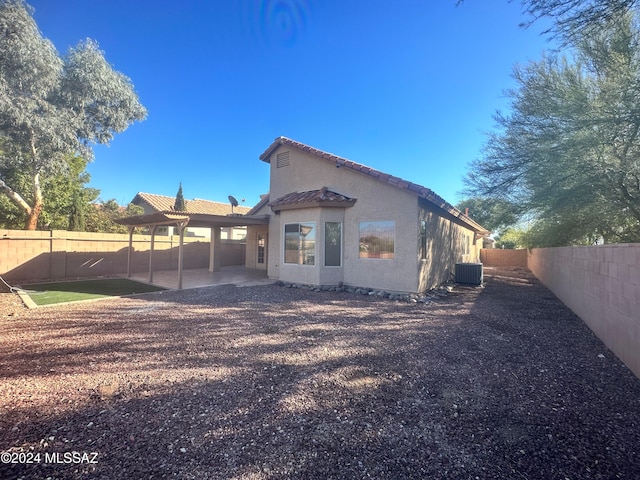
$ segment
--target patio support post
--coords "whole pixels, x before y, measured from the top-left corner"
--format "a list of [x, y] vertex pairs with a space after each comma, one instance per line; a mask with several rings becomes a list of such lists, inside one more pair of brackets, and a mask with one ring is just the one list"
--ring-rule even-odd
[[209, 267], [209, 271], [212, 272], [220, 271], [221, 267], [221, 227], [216, 226], [211, 228], [211, 241], [210, 246]]
[[177, 223], [177, 227], [179, 231], [179, 238], [178, 261], [178, 289], [182, 289], [183, 271], [183, 247], [184, 233], [188, 220], [186, 221]]
[[131, 279], [131, 262], [132, 258], [133, 240], [133, 233], [135, 229], [135, 227], [131, 225], [130, 225], [126, 228], [128, 228], [129, 238], [129, 243], [127, 257], [127, 277]]
[[150, 244], [149, 259], [149, 272], [148, 283], [153, 283], [153, 257], [155, 237], [155, 233], [157, 226], [158, 225], [152, 225], [150, 230], [151, 236]]

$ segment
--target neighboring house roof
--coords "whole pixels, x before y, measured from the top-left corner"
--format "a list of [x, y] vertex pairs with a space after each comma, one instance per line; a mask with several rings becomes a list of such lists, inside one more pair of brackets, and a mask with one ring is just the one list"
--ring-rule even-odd
[[[230, 204], [226, 203], [212, 201], [199, 199], [185, 200], [186, 213], [193, 214], [218, 215], [228, 215], [232, 213], [232, 209]], [[131, 203], [138, 205], [145, 203], [158, 212], [168, 212], [173, 211], [173, 207], [175, 203], [175, 197], [138, 192]], [[243, 215], [252, 210], [248, 207], [238, 206], [233, 208], [233, 213]]]
[[302, 192], [291, 193], [277, 199], [269, 204], [273, 211], [278, 211], [282, 210], [312, 207], [341, 207], [343, 208], [352, 206], [356, 201], [356, 199], [350, 198], [335, 192], [331, 191], [325, 186], [320, 189]]
[[451, 215], [457, 218], [471, 229], [481, 234], [487, 234], [490, 232], [428, 188], [389, 174], [374, 169], [338, 156], [281, 136], [275, 139], [273, 143], [260, 155], [259, 159], [270, 164], [270, 156], [279, 145], [289, 146], [303, 151], [332, 163], [339, 167], [343, 167], [372, 177], [383, 183], [389, 184], [397, 188], [403, 189], [407, 190], [428, 201], [437, 207], [444, 210]]

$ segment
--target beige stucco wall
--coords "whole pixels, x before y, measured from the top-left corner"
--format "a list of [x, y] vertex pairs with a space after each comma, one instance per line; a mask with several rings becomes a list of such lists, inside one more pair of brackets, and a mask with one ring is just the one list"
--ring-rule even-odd
[[[325, 188], [358, 200], [349, 208], [318, 208], [283, 211], [271, 217], [269, 229], [269, 254], [268, 273], [270, 277], [296, 282], [318, 284], [334, 284], [341, 280], [346, 284], [395, 291], [413, 292], [432, 287], [449, 279], [455, 261], [477, 261], [479, 256], [472, 231], [419, 207], [418, 197], [409, 191], [391, 186], [364, 174], [345, 168], [340, 168], [315, 156], [288, 146], [279, 146], [270, 156], [270, 200], [273, 201], [289, 193]], [[317, 237], [316, 266], [283, 264], [280, 260], [283, 255], [283, 235], [285, 223], [316, 222]], [[395, 222], [395, 250], [393, 259], [377, 259], [359, 258], [359, 222], [391, 220]], [[341, 268], [324, 267], [324, 254], [322, 246], [324, 238], [324, 224], [328, 221], [343, 221], [343, 264]], [[433, 237], [428, 261], [420, 262], [419, 239], [420, 218], [428, 218], [431, 226], [429, 230]], [[277, 168], [277, 154], [286, 151], [290, 153], [288, 166]], [[469, 254], [462, 256], [460, 242], [465, 233], [470, 245]]]
[[[418, 268], [419, 290], [424, 291], [435, 287], [453, 278], [456, 262], [476, 262], [478, 249], [473, 232], [435, 213], [428, 207], [427, 202], [421, 202], [420, 220], [426, 220], [427, 234], [427, 252], [426, 259], [421, 259], [417, 261]], [[464, 253], [463, 241], [468, 245], [467, 254]]]
[[528, 266], [532, 273], [566, 305], [580, 317], [594, 332], [636, 375], [640, 378], [640, 244], [620, 244], [599, 246], [532, 249], [528, 256]]

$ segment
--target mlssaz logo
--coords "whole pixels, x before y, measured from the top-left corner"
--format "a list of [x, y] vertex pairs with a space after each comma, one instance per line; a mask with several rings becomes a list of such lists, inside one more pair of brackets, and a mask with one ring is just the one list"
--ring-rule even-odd
[[59, 452], [45, 453], [44, 463], [57, 464], [97, 464], [98, 452], [78, 452], [74, 451], [72, 452]]

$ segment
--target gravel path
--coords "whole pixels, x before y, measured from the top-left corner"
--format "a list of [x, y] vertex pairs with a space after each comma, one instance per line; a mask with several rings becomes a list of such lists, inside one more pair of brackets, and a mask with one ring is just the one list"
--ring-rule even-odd
[[640, 382], [579, 320], [525, 270], [486, 270], [484, 288], [459, 288], [429, 304], [410, 304], [345, 293], [313, 292], [274, 285], [247, 287], [226, 286], [149, 294], [137, 297], [30, 310], [22, 309], [11, 295], [0, 294], [0, 447], [3, 460], [23, 463], [0, 463], [0, 479], [106, 479], [306, 479], [594, 479], [640, 479]]

